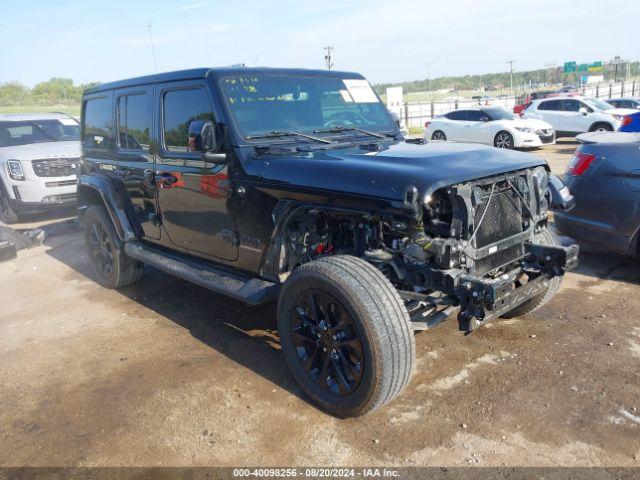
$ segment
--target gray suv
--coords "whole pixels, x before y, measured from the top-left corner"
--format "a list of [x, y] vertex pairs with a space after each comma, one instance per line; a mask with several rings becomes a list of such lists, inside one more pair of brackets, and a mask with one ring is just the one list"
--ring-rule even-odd
[[16, 223], [20, 213], [31, 213], [74, 203], [76, 199], [76, 168], [80, 161], [79, 125], [76, 119], [63, 113], [41, 113], [39, 114], [20, 114], [0, 115], [0, 221], [7, 223]]

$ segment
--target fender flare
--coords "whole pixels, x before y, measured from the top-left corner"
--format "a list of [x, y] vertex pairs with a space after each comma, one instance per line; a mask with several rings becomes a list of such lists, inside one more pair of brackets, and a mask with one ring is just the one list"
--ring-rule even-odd
[[142, 228], [130, 219], [135, 218], [133, 206], [125, 191], [123, 186], [117, 183], [107, 176], [99, 174], [81, 175], [78, 182], [77, 196], [81, 220], [83, 216], [83, 213], [89, 205], [97, 203], [95, 202], [96, 195], [100, 198], [112, 221], [119, 237], [124, 242], [131, 241], [141, 237]]

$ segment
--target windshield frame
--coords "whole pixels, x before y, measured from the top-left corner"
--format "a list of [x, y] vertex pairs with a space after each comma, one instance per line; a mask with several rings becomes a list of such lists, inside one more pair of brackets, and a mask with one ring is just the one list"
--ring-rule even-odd
[[[258, 74], [235, 72], [218, 77], [214, 80], [215, 86], [219, 93], [220, 103], [224, 112], [233, 135], [236, 139], [236, 146], [251, 146], [284, 144], [289, 145], [308, 144], [315, 143], [311, 140], [305, 140], [300, 137], [296, 139], [291, 138], [297, 135], [287, 136], [277, 136], [270, 138], [248, 138], [257, 135], [243, 133], [238, 124], [231, 106], [228, 101], [224, 83], [226, 79], [240, 77], [246, 75], [254, 75], [263, 77], [282, 78], [322, 79], [345, 80], [367, 80], [362, 76], [357, 74], [349, 75], [340, 74], [334, 75], [325, 75], [311, 74], [304, 72], [286, 73], [272, 72], [262, 72]], [[334, 132], [336, 136], [322, 136], [323, 139], [330, 140], [334, 143], [347, 143], [341, 140], [355, 141], [360, 138], [367, 138], [371, 144], [371, 136], [356, 130]], [[398, 126], [378, 94], [372, 86], [373, 91], [379, 104], [384, 108], [385, 113], [389, 120], [390, 129], [376, 130], [371, 131], [386, 136], [391, 140], [400, 133]], [[305, 129], [295, 131], [313, 136], [315, 128], [309, 130]], [[378, 141], [385, 141], [381, 137]]]
[[[500, 121], [502, 120], [511, 121], [519, 119], [511, 112], [503, 108], [499, 107], [488, 107], [480, 110], [484, 113], [493, 121]], [[506, 117], [502, 116], [503, 117], [496, 117], [492, 113], [498, 111], [502, 115], [506, 114], [511, 116]]]
[[[583, 99], [587, 104], [593, 108], [598, 110], [599, 111], [604, 111], [609, 110], [617, 108], [603, 100], [592, 97], [584, 97]], [[607, 108], [604, 108], [598, 104], [601, 103], [607, 106]]]

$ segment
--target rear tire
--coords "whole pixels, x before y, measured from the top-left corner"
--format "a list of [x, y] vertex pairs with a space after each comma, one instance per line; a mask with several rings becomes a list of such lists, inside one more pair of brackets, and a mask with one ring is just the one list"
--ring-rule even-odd
[[9, 202], [9, 197], [1, 180], [0, 182], [0, 221], [6, 224], [18, 223], [19, 219], [18, 214], [14, 211]]
[[[548, 303], [557, 292], [560, 286], [562, 278], [561, 276], [556, 276], [548, 281], [548, 285], [545, 290], [525, 302], [512, 310], [501, 316], [504, 318], [512, 318], [532, 313]], [[548, 228], [540, 234], [540, 242], [547, 245], [561, 246], [561, 242], [555, 232]]]
[[593, 125], [592, 125], [589, 131], [592, 132], [602, 132], [613, 131], [613, 127], [610, 124], [606, 123], [597, 123]]
[[435, 130], [437, 131], [434, 131], [431, 137], [431, 140], [436, 141], [445, 141], [448, 139], [447, 138], [444, 132], [440, 130]]
[[84, 217], [84, 235], [90, 258], [97, 276], [98, 283], [108, 288], [118, 288], [138, 282], [143, 274], [143, 263], [129, 257], [124, 253], [124, 245], [119, 238], [112, 222], [105, 208], [97, 205], [91, 205], [86, 211]]
[[283, 287], [278, 304], [278, 327], [283, 354], [291, 373], [306, 394], [323, 409], [338, 417], [351, 417], [367, 414], [393, 400], [406, 386], [411, 376], [415, 355], [415, 341], [407, 310], [395, 289], [380, 271], [362, 259], [345, 255], [338, 255], [324, 258], [301, 265], [292, 272]]

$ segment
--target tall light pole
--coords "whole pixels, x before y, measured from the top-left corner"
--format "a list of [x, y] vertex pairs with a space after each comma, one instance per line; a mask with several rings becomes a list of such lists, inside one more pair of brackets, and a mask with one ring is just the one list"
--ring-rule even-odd
[[[437, 61], [439, 57], [435, 57], [431, 61], [427, 62], [425, 61], [421, 61], [427, 68], [427, 74], [428, 72], [427, 79], [427, 90], [430, 91], [430, 86], [431, 68], [432, 64], [436, 62]], [[432, 97], [433, 99], [433, 94]]]
[[326, 66], [328, 70], [331, 70], [334, 64], [333, 61], [333, 53], [334, 47], [327, 45], [324, 49], [326, 52], [325, 56], [325, 60]]
[[516, 63], [516, 60], [510, 60], [506, 62], [506, 63], [510, 65], [510, 96], [513, 97], [513, 64]]

